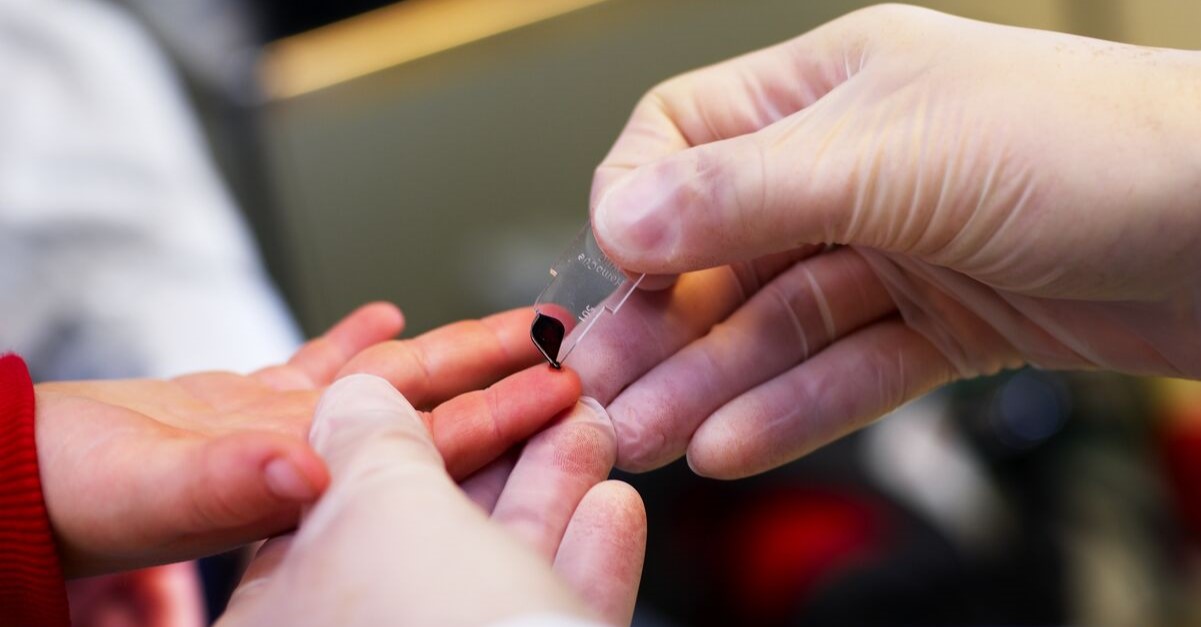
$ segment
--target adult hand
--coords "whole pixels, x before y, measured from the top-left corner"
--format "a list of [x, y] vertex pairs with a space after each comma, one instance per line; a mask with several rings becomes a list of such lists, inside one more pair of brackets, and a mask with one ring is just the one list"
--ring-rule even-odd
[[65, 573], [71, 577], [193, 558], [281, 532], [295, 525], [300, 508], [316, 499], [329, 482], [324, 464], [304, 439], [321, 389], [339, 376], [362, 371], [380, 374], [430, 412], [427, 417], [452, 475], [465, 477], [535, 431], [559, 410], [573, 405], [580, 393], [576, 375], [535, 366], [506, 378], [487, 390], [474, 391], [540, 359], [527, 338], [531, 310], [518, 310], [475, 321], [457, 323], [410, 340], [383, 342], [400, 331], [404, 321], [392, 305], [374, 304], [354, 312], [325, 335], [304, 345], [289, 362], [246, 376], [216, 371], [163, 380], [46, 383], [36, 386], [38, 450], [45, 500]]
[[225, 627], [268, 624], [309, 625], [482, 625], [518, 616], [551, 614], [578, 618], [597, 617], [613, 623], [629, 623], [640, 576], [645, 538], [645, 516], [640, 498], [628, 485], [607, 480], [615, 454], [615, 436], [604, 410], [586, 399], [526, 444], [518, 459], [502, 458], [458, 487], [446, 470], [424, 419], [390, 384], [374, 377], [359, 375], [340, 380], [324, 395], [316, 414], [309, 439], [329, 464], [332, 480], [329, 490], [302, 521], [297, 533], [269, 541], [252, 563], [219, 624]]
[[[572, 359], [589, 393], [607, 404], [619, 436], [619, 466], [642, 470], [663, 464], [685, 453], [697, 473], [735, 478], [772, 468], [871, 421], [901, 403], [941, 383], [1029, 363], [1051, 368], [1101, 368], [1149, 374], [1201, 377], [1201, 55], [986, 24], [903, 6], [881, 6], [856, 12], [783, 44], [669, 80], [646, 95], [595, 176], [592, 219], [598, 240], [614, 260], [629, 270], [667, 275], [688, 272], [671, 292], [638, 294], [611, 323], [597, 328]], [[850, 245], [817, 255], [820, 245]]]

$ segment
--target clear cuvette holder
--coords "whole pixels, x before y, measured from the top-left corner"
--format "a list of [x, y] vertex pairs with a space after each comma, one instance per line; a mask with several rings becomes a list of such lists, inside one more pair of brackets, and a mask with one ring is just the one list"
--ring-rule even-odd
[[594, 238], [592, 226], [588, 222], [550, 269], [551, 281], [535, 301], [536, 316], [531, 329], [531, 339], [551, 365], [558, 369], [598, 321], [618, 312], [642, 279], [643, 274], [631, 279], [604, 254]]

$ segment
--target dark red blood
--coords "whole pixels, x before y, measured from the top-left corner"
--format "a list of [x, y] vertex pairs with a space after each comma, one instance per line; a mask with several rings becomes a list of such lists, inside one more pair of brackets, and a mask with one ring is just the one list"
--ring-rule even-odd
[[555, 318], [538, 312], [531, 326], [531, 337], [534, 344], [552, 367], [558, 369], [562, 366], [557, 359], [565, 333], [565, 328], [562, 322]]

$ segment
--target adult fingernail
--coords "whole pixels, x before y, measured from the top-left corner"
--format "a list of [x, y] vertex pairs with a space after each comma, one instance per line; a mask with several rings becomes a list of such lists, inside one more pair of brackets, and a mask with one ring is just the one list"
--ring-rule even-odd
[[602, 404], [594, 398], [587, 396], [581, 396], [576, 406], [572, 411], [572, 417], [586, 420], [595, 425], [616, 445], [616, 432], [610, 416]]
[[589, 396], [580, 396], [578, 403], [592, 412], [598, 419], [609, 420], [608, 412], [601, 403], [594, 398]]
[[598, 238], [608, 252], [619, 258], [618, 262], [642, 258], [653, 252], [657, 257], [670, 247], [673, 231], [668, 209], [673, 192], [657, 182], [653, 173], [643, 174], [632, 174], [614, 183], [597, 204], [594, 226]]
[[264, 472], [268, 489], [278, 498], [291, 501], [309, 501], [317, 496], [315, 488], [299, 471], [293, 464], [286, 459], [281, 458], [273, 460], [266, 465]]

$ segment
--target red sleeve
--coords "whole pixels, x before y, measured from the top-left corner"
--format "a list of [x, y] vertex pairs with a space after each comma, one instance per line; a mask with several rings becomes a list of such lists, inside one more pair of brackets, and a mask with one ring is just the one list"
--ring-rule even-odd
[[64, 583], [42, 493], [35, 440], [35, 401], [33, 385], [24, 362], [15, 355], [0, 356], [0, 624], [18, 626], [69, 626], [69, 615]]

